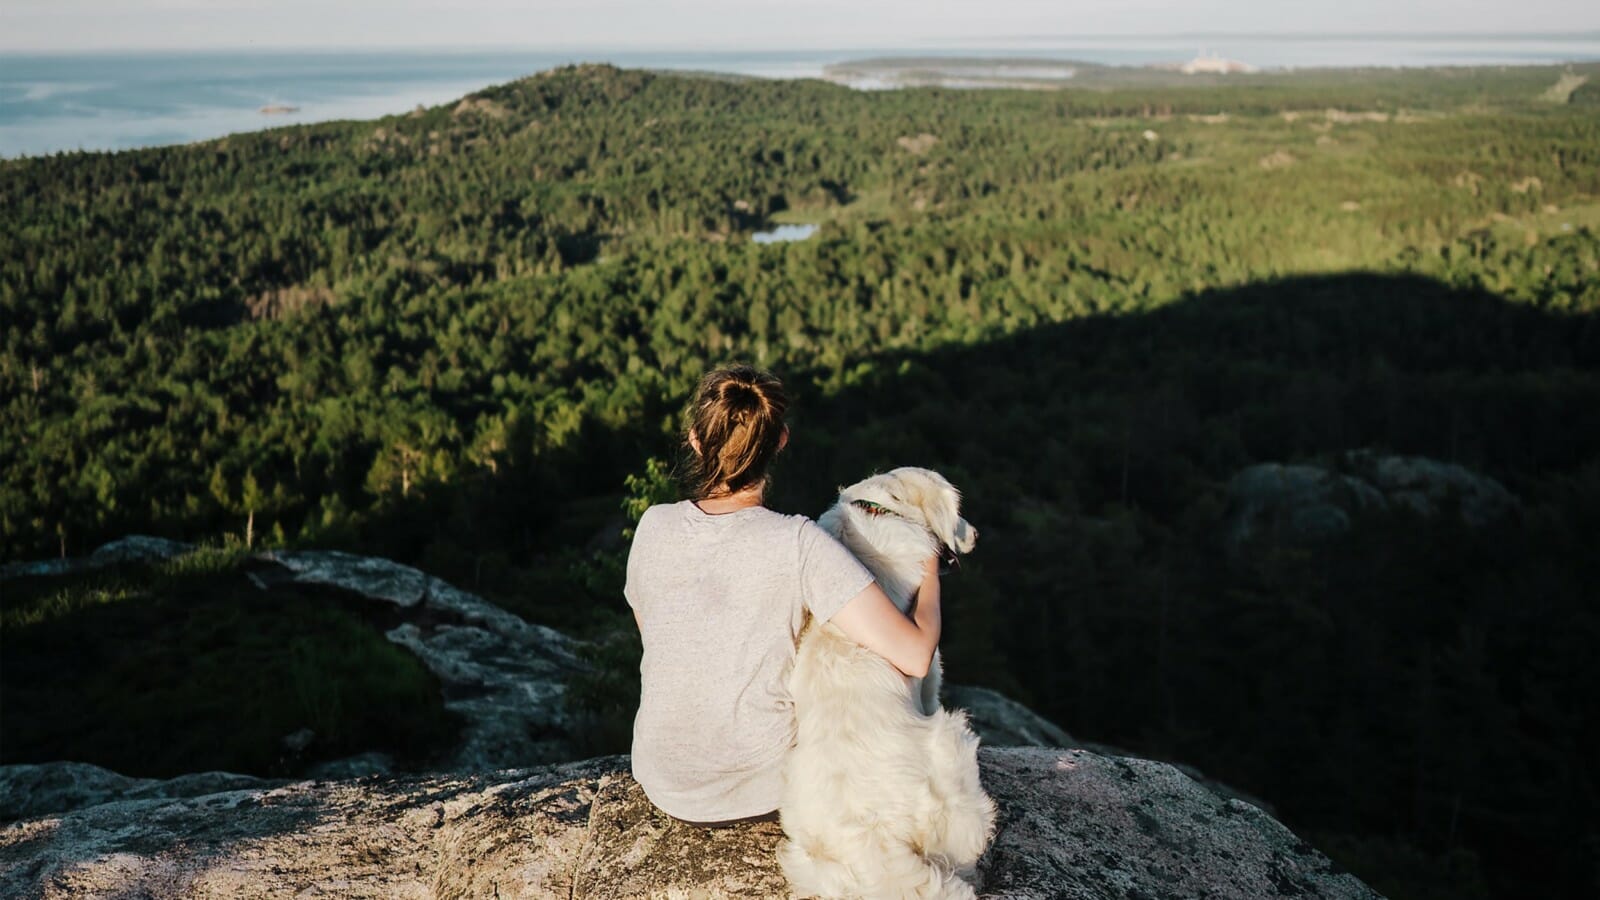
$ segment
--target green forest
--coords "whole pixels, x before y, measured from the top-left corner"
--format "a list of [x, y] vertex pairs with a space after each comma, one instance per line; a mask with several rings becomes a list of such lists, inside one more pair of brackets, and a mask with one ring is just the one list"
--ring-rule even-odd
[[[88, 734], [66, 682], [133, 716], [156, 714], [90, 653], [52, 689], [80, 637], [140, 635], [225, 649], [294, 620], [322, 637], [300, 643], [299, 678], [345, 678], [334, 656], [354, 652], [399, 674], [362, 695], [420, 712], [411, 724], [386, 714], [351, 739], [432, 747], [442, 727], [410, 662], [358, 642], [353, 618], [285, 606], [202, 629], [161, 625], [214, 595], [244, 546], [344, 548], [415, 564], [531, 619], [594, 641], [597, 672], [572, 694], [594, 723], [596, 752], [624, 751], [637, 691], [637, 645], [619, 588], [627, 505], [667, 496], [682, 404], [705, 368], [737, 359], [775, 369], [791, 389], [793, 438], [776, 471], [770, 505], [818, 516], [838, 486], [898, 464], [936, 467], [959, 486], [983, 541], [946, 587], [945, 678], [997, 688], [1085, 739], [1188, 764], [1271, 803], [1287, 825], [1393, 898], [1590, 896], [1600, 888], [1600, 788], [1600, 262], [1600, 66], [1299, 72], [1101, 84], [1076, 90], [852, 90], [822, 82], [690, 77], [585, 65], [550, 71], [404, 116], [273, 129], [184, 146], [0, 161], [0, 562], [77, 555], [133, 532], [217, 546], [200, 571], [138, 569], [81, 582], [72, 596], [35, 583], [0, 585], [0, 663], [5, 691], [0, 762], [63, 758], [62, 734]], [[1496, 479], [1516, 500], [1510, 514], [1472, 525], [1448, 497], [1442, 511], [1368, 510], [1331, 538], [1231, 540], [1232, 478], [1259, 462], [1350, 468], [1383, 456], [1422, 457]], [[270, 772], [273, 761], [220, 756], [233, 681], [220, 654], [212, 698], [170, 695], [212, 710], [157, 764], [137, 746], [86, 737], [74, 756], [134, 775], [234, 765]], [[779, 223], [818, 225], [809, 240], [762, 245], [750, 235]]]

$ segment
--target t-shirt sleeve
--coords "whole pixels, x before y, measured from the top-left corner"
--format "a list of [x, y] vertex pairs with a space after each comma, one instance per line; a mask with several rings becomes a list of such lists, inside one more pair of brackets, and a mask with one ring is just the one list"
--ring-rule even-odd
[[802, 601], [816, 619], [825, 622], [873, 581], [873, 576], [854, 556], [849, 550], [814, 522], [806, 519], [800, 528], [800, 578]]
[[650, 553], [649, 546], [654, 529], [653, 521], [656, 517], [656, 507], [647, 509], [636, 526], [633, 540], [630, 546], [625, 569], [624, 597], [630, 607], [638, 610], [639, 596], [639, 587], [644, 581], [644, 569]]

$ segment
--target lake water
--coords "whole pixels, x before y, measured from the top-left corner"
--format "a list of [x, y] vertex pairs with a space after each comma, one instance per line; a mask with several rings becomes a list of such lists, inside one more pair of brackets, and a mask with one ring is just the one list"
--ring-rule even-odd
[[[187, 142], [279, 125], [341, 119], [368, 119], [450, 101], [487, 86], [571, 62], [604, 61], [627, 67], [711, 71], [772, 78], [819, 77], [827, 64], [878, 56], [1046, 58], [1129, 65], [1183, 61], [1203, 51], [1267, 68], [1317, 66], [1523, 64], [1600, 59], [1600, 34], [1466, 38], [1296, 36], [1095, 38], [1045, 37], [943, 43], [937, 46], [732, 52], [554, 51], [441, 52], [436, 51], [0, 54], [0, 158], [78, 149], [107, 150]], [[294, 112], [270, 116], [259, 111], [266, 106], [296, 107]]]
[[812, 236], [818, 226], [814, 224], [788, 224], [777, 226], [769, 231], [752, 233], [751, 237], [754, 242], [763, 244], [788, 242], [804, 240]]

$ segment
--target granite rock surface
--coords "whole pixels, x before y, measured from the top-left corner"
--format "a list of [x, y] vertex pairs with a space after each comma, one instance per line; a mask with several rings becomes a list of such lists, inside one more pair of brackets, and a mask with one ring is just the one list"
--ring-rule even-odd
[[[473, 897], [660, 898], [789, 897], [773, 853], [782, 832], [776, 822], [709, 830], [678, 823], [655, 810], [628, 773], [627, 757], [608, 757], [533, 769], [219, 786], [216, 791], [180, 796], [128, 796], [65, 813], [27, 817], [0, 827], [0, 896], [23, 898], [116, 897], [281, 898], [297, 897], [408, 898]], [[1259, 809], [1243, 801], [1223, 799], [1169, 765], [1079, 750], [987, 747], [979, 754], [984, 786], [1002, 809], [994, 843], [980, 863], [981, 895], [992, 898], [1371, 898], [1377, 895]]]

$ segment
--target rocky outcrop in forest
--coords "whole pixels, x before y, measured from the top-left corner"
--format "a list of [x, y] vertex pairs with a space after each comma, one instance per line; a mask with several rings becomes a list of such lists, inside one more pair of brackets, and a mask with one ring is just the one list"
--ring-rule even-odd
[[1366, 450], [1343, 454], [1331, 463], [1259, 463], [1241, 470], [1229, 482], [1227, 491], [1231, 513], [1225, 528], [1229, 547], [1236, 551], [1256, 540], [1268, 537], [1293, 543], [1311, 543], [1343, 535], [1351, 529], [1354, 517], [1400, 510], [1428, 520], [1453, 507], [1463, 523], [1480, 528], [1518, 508], [1518, 499], [1494, 479], [1455, 464], [1421, 457], [1379, 455]]
[[[411, 567], [383, 559], [333, 551], [268, 551], [256, 555], [247, 576], [261, 590], [326, 589], [384, 604], [393, 615], [385, 637], [415, 654], [442, 684], [445, 708], [461, 717], [463, 732], [455, 751], [437, 767], [452, 772], [569, 761], [577, 756], [562, 695], [569, 677], [587, 666], [576, 654], [581, 643], [554, 629], [529, 623], [478, 596]], [[146, 536], [130, 536], [100, 547], [87, 557], [0, 566], [0, 579], [58, 575], [125, 563], [169, 559], [193, 551], [194, 545]], [[323, 764], [322, 773], [366, 774], [388, 768], [380, 754]], [[314, 734], [285, 735], [286, 744], [315, 740]]]

